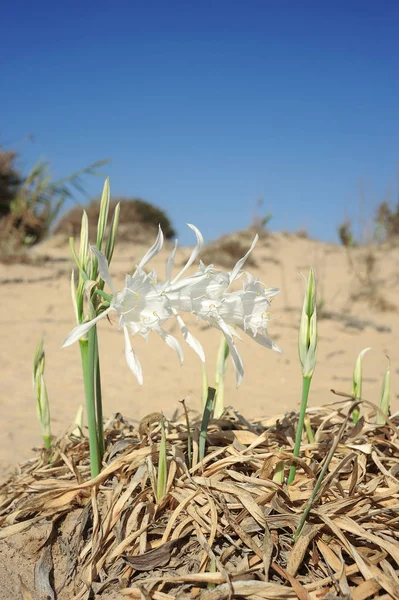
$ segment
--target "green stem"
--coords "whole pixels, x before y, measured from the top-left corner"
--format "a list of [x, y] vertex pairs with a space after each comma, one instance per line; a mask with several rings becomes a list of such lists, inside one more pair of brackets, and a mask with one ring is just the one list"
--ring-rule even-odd
[[43, 437], [44, 445], [46, 450], [50, 450], [51, 448], [51, 436], [47, 435], [44, 435]]
[[214, 404], [215, 392], [216, 392], [215, 388], [208, 387], [208, 393], [206, 402], [202, 418], [200, 434], [199, 439], [199, 461], [201, 462], [204, 458], [205, 454], [205, 450], [207, 435], [207, 431], [212, 410]]
[[80, 343], [84, 382], [85, 395], [89, 434], [89, 446], [90, 454], [91, 474], [92, 478], [96, 477], [100, 472], [100, 464], [101, 466], [97, 431], [95, 398], [94, 373], [94, 341], [95, 331], [93, 326], [88, 333], [88, 341], [82, 339]]
[[108, 294], [101, 289], [97, 288], [96, 288], [95, 292], [109, 302], [111, 302], [113, 297], [112, 295]]
[[315, 443], [315, 440], [309, 419], [306, 419], [305, 422], [305, 427], [309, 443], [311, 444]]
[[96, 412], [97, 433], [100, 462], [101, 463], [104, 455], [105, 447], [104, 439], [103, 420], [102, 398], [101, 385], [101, 378], [99, 356], [98, 341], [98, 337], [96, 327], [93, 327], [95, 334], [95, 342], [94, 340], [95, 348], [94, 350], [95, 354], [94, 361], [95, 359], [95, 390]]
[[358, 422], [360, 414], [360, 409], [358, 406], [357, 408], [353, 410], [352, 415], [352, 419], [355, 426]]
[[[311, 377], [303, 377], [302, 386], [302, 398], [299, 416], [298, 424], [293, 455], [294, 457], [298, 457], [299, 455], [300, 448], [304, 424], [309, 392], [311, 381]], [[296, 469], [295, 462], [291, 466], [287, 482], [287, 485], [291, 485], [295, 477]]]
[[182, 403], [185, 415], [187, 432], [187, 448], [188, 464], [188, 468], [191, 469], [192, 465], [192, 447], [191, 432], [189, 416], [187, 408], [185, 402], [184, 398], [181, 402]]

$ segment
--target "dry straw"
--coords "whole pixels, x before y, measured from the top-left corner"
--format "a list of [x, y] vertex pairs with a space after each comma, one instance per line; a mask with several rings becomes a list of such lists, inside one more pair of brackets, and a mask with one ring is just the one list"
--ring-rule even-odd
[[[65, 436], [55, 444], [52, 465], [39, 457], [22, 465], [19, 475], [11, 478], [2, 489], [0, 508], [0, 540], [42, 524], [48, 523], [47, 544], [36, 557], [46, 579], [44, 552], [55, 551], [57, 546], [69, 547], [69, 555], [57, 562], [57, 598], [80, 600], [114, 591], [126, 598], [182, 598], [190, 596], [213, 600], [232, 597], [317, 599], [321, 597], [365, 599], [370, 597], [399, 598], [399, 525], [399, 459], [398, 418], [387, 419], [384, 427], [374, 425], [377, 407], [363, 401], [363, 418], [354, 426], [351, 415], [354, 404], [350, 398], [329, 407], [308, 409], [308, 416], [316, 441], [302, 445], [294, 485], [287, 486], [272, 479], [283, 462], [287, 469], [292, 459], [292, 436], [297, 420], [287, 416], [250, 424], [231, 409], [223, 419], [210, 422], [207, 434], [207, 455], [198, 463], [199, 418], [192, 419], [193, 467], [187, 469], [187, 430], [185, 417], [160, 427], [162, 415], [153, 415], [140, 425], [140, 435], [120, 416], [107, 425], [103, 472], [91, 480], [87, 438]], [[159, 454], [164, 434], [166, 443], [167, 478], [158, 497], [151, 482], [159, 469]], [[333, 445], [333, 455], [315, 495], [315, 484]], [[310, 508], [301, 535], [294, 542], [294, 534], [312, 497]], [[66, 520], [66, 528], [58, 526]]]

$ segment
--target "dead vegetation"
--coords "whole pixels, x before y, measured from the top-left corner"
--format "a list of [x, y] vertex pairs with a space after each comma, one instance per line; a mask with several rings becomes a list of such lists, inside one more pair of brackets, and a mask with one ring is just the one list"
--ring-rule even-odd
[[398, 306], [388, 300], [383, 293], [381, 284], [383, 283], [380, 278], [378, 264], [379, 260], [377, 247], [371, 244], [364, 248], [347, 248], [347, 255], [349, 267], [352, 275], [353, 281], [350, 298], [351, 302], [364, 301], [371, 307], [381, 312], [397, 312]]
[[[310, 443], [304, 434], [295, 484], [289, 487], [275, 480], [281, 465], [289, 469], [297, 414], [291, 414], [252, 424], [231, 409], [221, 420], [210, 422], [205, 461], [198, 463], [199, 420], [192, 419], [192, 467], [188, 469], [187, 430], [183, 418], [167, 423], [168, 476], [165, 496], [157, 503], [154, 491], [161, 435], [156, 418], [141, 428], [142, 438], [128, 422], [118, 415], [106, 428], [107, 448], [103, 473], [91, 481], [87, 439], [68, 435], [56, 442], [51, 464], [45, 454], [22, 465], [17, 473], [0, 488], [0, 546], [3, 558], [14, 537], [22, 536], [27, 554], [32, 533], [42, 527], [41, 542], [35, 542], [32, 560], [35, 564], [35, 583], [22, 572], [24, 598], [36, 598], [37, 589], [56, 599], [130, 598], [163, 600], [188, 597], [215, 600], [231, 598], [274, 599], [399, 598], [399, 461], [398, 416], [388, 420], [384, 426], [374, 426], [375, 409], [368, 403], [362, 403], [366, 413], [354, 427], [348, 411], [352, 401], [346, 400], [335, 405], [308, 410], [308, 419], [315, 440]], [[313, 504], [301, 535], [294, 542], [294, 535], [331, 446], [336, 448], [330, 467]]]

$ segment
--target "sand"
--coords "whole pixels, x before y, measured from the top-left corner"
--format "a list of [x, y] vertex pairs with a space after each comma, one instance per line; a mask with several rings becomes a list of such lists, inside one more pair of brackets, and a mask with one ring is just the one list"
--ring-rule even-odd
[[[364, 257], [368, 249], [352, 250], [352, 267], [344, 248], [278, 232], [259, 242], [253, 254], [257, 266], [250, 270], [268, 286], [281, 288], [281, 292], [273, 302], [270, 335], [284, 351], [281, 355], [262, 348], [244, 334], [238, 344], [246, 368], [241, 388], [236, 389], [231, 364], [228, 369], [226, 385], [226, 401], [248, 417], [265, 416], [297, 409], [300, 401], [301, 374], [297, 353], [298, 324], [305, 285], [301, 275], [312, 265], [316, 272], [319, 298], [328, 317], [319, 320], [319, 339], [318, 362], [310, 394], [310, 404], [319, 405], [338, 400], [329, 389], [350, 393], [353, 365], [359, 351], [369, 345], [373, 349], [365, 356], [363, 397], [378, 403], [387, 354], [392, 363], [392, 411], [399, 410], [397, 379], [399, 360], [399, 295], [399, 248], [382, 248], [373, 250], [375, 261], [373, 275], [379, 294], [377, 306], [370, 305], [371, 283], [362, 286], [365, 297], [353, 299], [361, 290], [358, 275], [363, 276], [366, 270]], [[0, 367], [1, 395], [0, 467], [4, 468], [32, 456], [32, 449], [41, 445], [41, 439], [35, 413], [35, 401], [32, 388], [32, 362], [36, 345], [43, 335], [46, 354], [45, 374], [51, 406], [52, 428], [55, 435], [63, 433], [73, 421], [78, 408], [84, 401], [79, 349], [77, 345], [61, 350], [62, 342], [75, 323], [70, 296], [70, 276], [72, 265], [66, 240], [55, 238], [32, 250], [32, 258], [51, 257], [40, 265], [20, 264], [0, 265], [0, 280], [2, 291]], [[174, 352], [153, 333], [148, 343], [138, 337], [133, 343], [143, 367], [144, 384], [141, 388], [125, 364], [123, 336], [114, 320], [113, 325], [105, 320], [99, 324], [99, 335], [105, 416], [118, 411], [137, 420], [154, 411], [163, 411], [168, 417], [179, 408], [179, 400], [184, 398], [191, 407], [200, 408], [201, 363], [189, 347], [184, 346], [185, 360], [181, 368]], [[210, 386], [213, 382], [215, 359], [221, 334], [190, 317], [187, 321], [193, 334], [199, 338], [206, 352]], [[118, 245], [111, 269], [118, 288], [122, 287], [125, 272], [131, 272], [147, 247]], [[167, 248], [152, 263], [162, 279]], [[184, 248], [179, 251], [178, 264], [182, 264], [191, 250]], [[250, 245], [250, 235], [242, 234], [246, 244]], [[171, 330], [180, 335], [174, 325]]]

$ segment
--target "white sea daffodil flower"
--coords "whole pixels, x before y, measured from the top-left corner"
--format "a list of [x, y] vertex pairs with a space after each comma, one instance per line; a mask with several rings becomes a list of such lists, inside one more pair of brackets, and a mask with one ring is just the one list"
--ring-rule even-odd
[[237, 387], [241, 383], [244, 371], [242, 360], [235, 344], [233, 336], [237, 336], [236, 327], [247, 333], [251, 333], [254, 340], [265, 347], [282, 352], [267, 336], [268, 310], [270, 299], [278, 293], [278, 289], [264, 289], [260, 282], [247, 273], [248, 282], [244, 285], [244, 289], [238, 292], [227, 292], [230, 285], [243, 274], [242, 267], [258, 241], [258, 236], [256, 236], [248, 252], [236, 264], [232, 271], [225, 272], [214, 269], [212, 265], [205, 267], [201, 261], [198, 273], [177, 283], [174, 279], [167, 287], [166, 291], [170, 303], [176, 310], [191, 312], [223, 332], [228, 344], [235, 371]]
[[139, 361], [133, 350], [129, 335], [138, 333], [146, 338], [151, 330], [159, 334], [162, 338], [177, 354], [181, 363], [183, 362], [183, 354], [179, 343], [176, 338], [163, 329], [162, 325], [169, 317], [173, 316], [173, 311], [168, 305], [168, 299], [162, 294], [162, 290], [154, 272], [146, 274], [143, 268], [163, 247], [163, 234], [160, 227], [157, 240], [140, 262], [133, 276], [127, 275], [125, 287], [120, 293], [116, 291], [108, 270], [108, 261], [102, 252], [91, 245], [91, 249], [97, 257], [100, 276], [112, 291], [112, 298], [109, 307], [93, 319], [76, 326], [65, 340], [63, 347], [69, 346], [81, 338], [99, 321], [112, 312], [117, 312], [119, 316], [119, 328], [123, 329], [125, 340], [125, 355], [128, 366], [136, 377], [141, 386], [143, 382], [142, 368]]
[[[125, 340], [125, 355], [127, 363], [141, 385], [143, 381], [141, 365], [133, 350], [130, 340], [129, 333], [133, 336], [138, 333], [146, 339], [151, 331], [157, 332], [169, 346], [176, 351], [181, 364], [183, 360], [183, 352], [177, 339], [162, 328], [163, 323], [171, 317], [175, 317], [185, 340], [190, 347], [195, 350], [204, 363], [205, 356], [201, 345], [188, 330], [182, 318], [170, 304], [165, 291], [165, 284], [158, 283], [155, 270], [148, 274], [142, 269], [151, 259], [159, 253], [163, 245], [163, 234], [160, 226], [157, 240], [140, 262], [133, 276], [127, 275], [124, 289], [117, 293], [109, 273], [108, 262], [104, 254], [94, 247], [90, 246], [97, 258], [100, 277], [108, 286], [113, 294], [109, 307], [96, 317], [75, 327], [64, 342], [63, 347], [68, 346], [84, 336], [92, 326], [111, 312], [117, 312], [119, 316], [119, 328], [123, 329]], [[185, 266], [174, 280], [175, 281], [189, 268], [196, 258], [203, 244], [203, 239], [201, 233], [192, 225], [188, 225], [195, 231], [197, 238], [197, 244]], [[177, 247], [177, 241], [172, 256], [166, 266], [166, 276], [170, 278], [173, 265], [173, 260]]]

